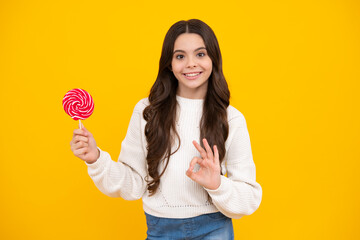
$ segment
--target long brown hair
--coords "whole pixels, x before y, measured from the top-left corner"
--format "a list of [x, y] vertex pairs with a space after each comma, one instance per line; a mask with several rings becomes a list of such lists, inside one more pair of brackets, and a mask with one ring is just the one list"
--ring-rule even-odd
[[[150, 91], [148, 99], [150, 103], [143, 111], [143, 116], [147, 123], [145, 127], [145, 133], [147, 141], [147, 154], [148, 172], [152, 180], [147, 179], [150, 196], [154, 194], [158, 188], [160, 183], [160, 179], [167, 167], [169, 162], [170, 156], [180, 148], [181, 142], [175, 126], [177, 104], [176, 93], [178, 85], [178, 81], [171, 70], [171, 66], [175, 41], [180, 34], [187, 33], [195, 33], [201, 36], [205, 44], [206, 49], [209, 56], [212, 61], [212, 72], [208, 80], [208, 87], [203, 106], [203, 113], [200, 124], [200, 139], [206, 138], [211, 148], [215, 145], [218, 147], [220, 163], [225, 155], [225, 142], [228, 136], [229, 128], [227, 118], [227, 108], [229, 105], [230, 92], [226, 81], [222, 71], [222, 59], [220, 50], [216, 36], [210, 27], [199, 19], [191, 19], [187, 21], [180, 21], [171, 26], [166, 35], [163, 44], [161, 56], [159, 64], [159, 71], [155, 82]], [[174, 141], [175, 134], [179, 142], [178, 148], [171, 154], [171, 148]], [[163, 171], [159, 173], [159, 166], [161, 161], [166, 159], [166, 163]], [[200, 141], [201, 146], [203, 147], [202, 141]]]

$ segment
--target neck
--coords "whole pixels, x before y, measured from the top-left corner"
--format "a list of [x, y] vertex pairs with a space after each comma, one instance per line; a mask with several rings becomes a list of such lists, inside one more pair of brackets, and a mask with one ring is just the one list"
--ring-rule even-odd
[[176, 93], [176, 95], [182, 97], [182, 98], [195, 99], [205, 99], [206, 93], [207, 92], [198, 92], [200, 91], [188, 92], [180, 91], [179, 87]]

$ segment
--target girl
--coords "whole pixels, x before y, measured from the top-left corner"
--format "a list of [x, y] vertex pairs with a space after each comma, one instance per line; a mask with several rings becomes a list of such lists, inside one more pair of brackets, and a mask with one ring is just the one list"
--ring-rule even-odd
[[110, 155], [97, 146], [93, 136], [86, 128], [74, 130], [71, 146], [74, 155], [85, 161], [90, 176], [99, 190], [110, 197], [121, 197], [127, 200], [134, 200], [142, 198], [147, 224], [147, 239], [234, 239], [233, 228], [231, 218], [238, 218], [251, 214], [259, 207], [262, 196], [262, 188], [256, 181], [249, 136], [244, 116], [235, 108], [229, 104], [230, 93], [222, 71], [222, 59], [217, 39], [211, 28], [200, 20], [193, 19], [186, 21], [180, 21], [171, 26], [165, 37], [160, 60], [158, 75], [148, 97], [140, 100], [133, 110], [126, 136], [121, 145], [121, 151], [117, 162], [112, 161]]

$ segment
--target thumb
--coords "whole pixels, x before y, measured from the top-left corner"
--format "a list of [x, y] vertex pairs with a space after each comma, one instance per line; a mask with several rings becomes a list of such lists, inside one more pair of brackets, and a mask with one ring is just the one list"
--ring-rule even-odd
[[[89, 130], [82, 125], [82, 129], [84, 132], [86, 136], [92, 136], [91, 132], [89, 132]], [[81, 122], [81, 124], [82, 124], [82, 123]]]
[[80, 121], [79, 123], [80, 127], [83, 131], [85, 134], [86, 135], [90, 134], [89, 133], [89, 132], [84, 126], [82, 122]]

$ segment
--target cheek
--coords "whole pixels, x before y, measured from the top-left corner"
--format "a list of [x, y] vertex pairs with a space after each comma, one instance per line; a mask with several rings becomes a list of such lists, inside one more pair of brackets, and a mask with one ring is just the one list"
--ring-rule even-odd
[[205, 67], [206, 67], [206, 68], [209, 73], [209, 75], [212, 71], [212, 62], [208, 62], [210, 63], [207, 63]]
[[210, 62], [208, 66], [209, 71], [212, 72], [212, 62]]
[[204, 69], [206, 69], [205, 76], [207, 79], [209, 78], [212, 72], [212, 62], [210, 61], [208, 62], [206, 62], [203, 66]]
[[172, 62], [171, 67], [172, 65], [172, 69], [175, 75], [175, 73], [181, 73], [183, 69], [183, 65], [180, 63], [176, 63]]
[[203, 62], [203, 67], [211, 72], [212, 70], [212, 62], [210, 58], [207, 58], [209, 59], [205, 59], [207, 60]]

